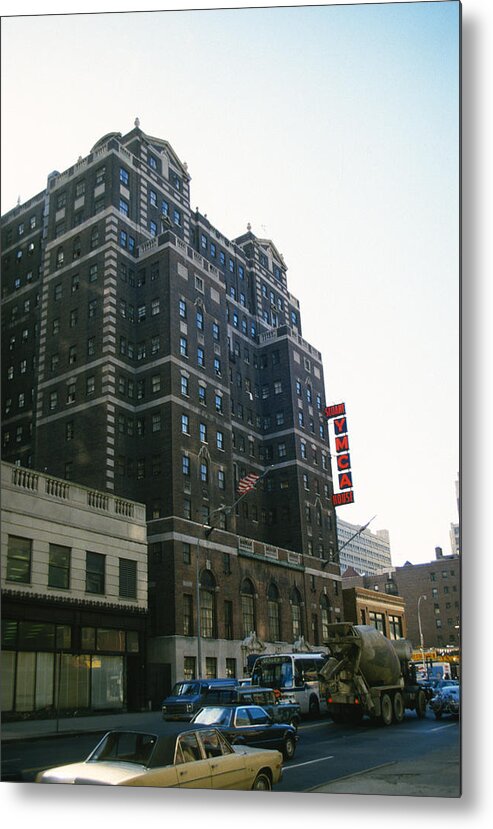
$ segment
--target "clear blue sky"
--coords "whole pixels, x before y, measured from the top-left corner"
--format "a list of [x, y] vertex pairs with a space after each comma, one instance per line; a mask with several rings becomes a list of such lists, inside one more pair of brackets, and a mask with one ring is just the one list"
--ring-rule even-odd
[[249, 221], [256, 235], [271, 237], [287, 261], [289, 288], [301, 302], [304, 337], [323, 353], [328, 402], [346, 401], [356, 504], [338, 509], [341, 518], [360, 525], [376, 514], [371, 529], [389, 529], [394, 563], [430, 561], [437, 545], [450, 552], [449, 525], [458, 520], [454, 489], [459, 465], [459, 105], [458, 2], [425, 2], [312, 7], [5, 18], [2, 35], [2, 213], [43, 189], [50, 171], [67, 169], [107, 131], [129, 131], [137, 115], [145, 132], [168, 139], [191, 173], [192, 200], [229, 238], [243, 233]]

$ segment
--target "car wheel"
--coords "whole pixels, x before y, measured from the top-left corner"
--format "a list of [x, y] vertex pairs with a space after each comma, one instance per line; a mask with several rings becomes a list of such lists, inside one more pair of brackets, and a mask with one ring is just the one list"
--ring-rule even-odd
[[419, 690], [418, 694], [416, 706], [416, 712], [418, 719], [423, 719], [426, 714], [426, 704], [427, 706], [426, 696], [423, 690]]
[[266, 772], [260, 772], [255, 779], [254, 784], [253, 782], [252, 790], [261, 791], [272, 791], [272, 786], [270, 778]]
[[393, 715], [393, 711], [392, 700], [388, 694], [383, 694], [381, 700], [381, 717], [383, 724], [387, 726], [392, 723]]
[[293, 758], [295, 753], [296, 747], [296, 742], [292, 736], [288, 736], [285, 740], [282, 752], [285, 760], [289, 760]]
[[394, 716], [396, 722], [399, 723], [403, 722], [405, 712], [403, 696], [400, 692], [396, 692], [394, 696], [393, 704]]

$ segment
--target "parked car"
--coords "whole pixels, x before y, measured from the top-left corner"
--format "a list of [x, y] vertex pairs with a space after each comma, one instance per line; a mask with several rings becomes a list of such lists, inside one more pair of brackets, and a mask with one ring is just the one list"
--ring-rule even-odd
[[176, 683], [173, 688], [170, 695], [162, 701], [162, 715], [164, 720], [177, 720], [190, 721], [194, 715], [198, 711], [206, 704], [216, 704], [220, 701], [217, 693], [218, 689], [234, 688], [237, 683], [237, 679], [225, 678], [226, 679], [192, 680], [183, 680]]
[[460, 686], [457, 684], [448, 685], [448, 684], [436, 691], [436, 693], [430, 702], [430, 707], [434, 714], [436, 719], [440, 719], [443, 714], [450, 714], [454, 716], [459, 716], [460, 708]]
[[36, 783], [50, 783], [195, 788], [247, 790], [270, 790], [282, 778], [282, 755], [274, 750], [255, 749], [245, 745], [232, 746], [224, 734], [214, 727], [185, 723], [164, 723], [149, 732], [123, 731], [108, 732], [84, 761], [49, 769], [37, 774]]
[[207, 706], [197, 713], [192, 722], [196, 724], [215, 726], [226, 735], [229, 741], [234, 745], [242, 744], [262, 748], [276, 749], [282, 752], [284, 759], [288, 760], [293, 758], [296, 749], [297, 737], [296, 729], [289, 724], [275, 723], [262, 707], [254, 705]]
[[[287, 723], [297, 729], [301, 720], [301, 708], [299, 704], [284, 700], [274, 689], [244, 684], [231, 688], [216, 688], [217, 703], [221, 705], [232, 704], [254, 705], [261, 706], [271, 717], [274, 722]], [[206, 700], [206, 705], [212, 704]]]

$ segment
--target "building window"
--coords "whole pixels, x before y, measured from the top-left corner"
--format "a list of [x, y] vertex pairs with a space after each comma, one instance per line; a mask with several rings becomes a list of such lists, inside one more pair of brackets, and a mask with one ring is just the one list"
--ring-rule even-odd
[[369, 614], [369, 624], [373, 626], [380, 631], [385, 635], [386, 635], [385, 623], [385, 619], [384, 614], [380, 612], [370, 611]]
[[69, 441], [73, 440], [75, 431], [74, 429], [74, 425], [73, 421], [71, 421], [66, 424], [65, 433], [66, 440]]
[[200, 464], [200, 480], [203, 484], [208, 482], [208, 465], [206, 461], [202, 461]]
[[234, 636], [233, 615], [233, 602], [228, 600], [224, 601], [224, 632], [226, 640], [233, 640]]
[[191, 520], [192, 512], [191, 503], [190, 499], [184, 499], [183, 504], [183, 515], [185, 519]]
[[224, 433], [221, 431], [217, 431], [216, 434], [216, 444], [218, 449], [224, 450]]
[[127, 217], [129, 216], [129, 202], [122, 198], [120, 198], [119, 203], [119, 209], [120, 213]]
[[137, 561], [121, 558], [119, 560], [119, 596], [122, 598], [137, 598]]
[[30, 584], [31, 578], [32, 539], [8, 535], [7, 563], [6, 580], [13, 582]]
[[205, 678], [210, 679], [217, 678], [217, 657], [206, 657], [205, 662]]
[[200, 367], [205, 367], [205, 352], [203, 348], [199, 346], [197, 349], [197, 362]]
[[200, 580], [200, 617], [201, 635], [205, 638], [213, 638], [215, 633], [215, 593], [216, 583], [212, 574], [209, 570], [205, 570], [201, 575]]
[[218, 358], [214, 358], [214, 372], [217, 376], [221, 377], [221, 364], [219, 359]]
[[188, 379], [185, 375], [181, 375], [181, 393], [184, 397], [189, 395], [189, 383]]
[[180, 337], [180, 355], [184, 357], [188, 357], [188, 346], [187, 339], [184, 337]]
[[70, 568], [71, 550], [69, 547], [53, 544], [49, 544], [49, 551], [48, 586], [61, 589], [69, 589], [70, 585]]
[[189, 419], [188, 415], [184, 414], [182, 414], [181, 419], [181, 430], [183, 434], [189, 434]]
[[280, 615], [280, 598], [278, 589], [275, 584], [271, 583], [269, 587], [267, 596], [268, 600], [268, 619], [269, 639], [273, 642], [281, 640]]
[[183, 635], [188, 636], [193, 636], [193, 601], [192, 596], [188, 594], [183, 594]]
[[232, 658], [226, 658], [225, 662], [226, 670], [226, 678], [236, 678], [236, 670], [237, 672], [236, 663], [236, 659]]
[[177, 226], [181, 226], [182, 219], [181, 214], [179, 210], [175, 208], [173, 211], [173, 221]]
[[190, 457], [186, 455], [182, 455], [182, 471], [183, 475], [188, 476], [190, 476]]
[[105, 591], [105, 556], [101, 554], [92, 552], [86, 552], [86, 592], [89, 593], [102, 595]]
[[278, 444], [278, 454], [279, 458], [283, 458], [286, 457], [287, 453], [286, 448], [286, 444], [283, 442]]
[[329, 635], [330, 611], [330, 606], [329, 601], [326, 595], [322, 595], [320, 604], [321, 610], [322, 634], [322, 641], [327, 641]]
[[402, 620], [400, 616], [389, 615], [388, 619], [389, 623], [389, 639], [399, 639], [403, 637]]
[[129, 182], [129, 175], [128, 171], [123, 168], [120, 168], [119, 179], [120, 177], [120, 182], [121, 182], [126, 186], [128, 186]]
[[303, 634], [302, 605], [301, 595], [297, 588], [294, 588], [291, 594], [291, 607], [292, 629], [293, 640], [299, 639]]
[[255, 618], [255, 594], [252, 582], [247, 578], [242, 581], [240, 591], [242, 618], [243, 634], [244, 637], [248, 636], [250, 633], [256, 629]]
[[221, 490], [226, 490], [225, 472], [221, 469], [217, 471], [217, 479], [218, 489]]
[[182, 548], [183, 564], [190, 565], [191, 563], [191, 547], [190, 543], [184, 542], [183, 541]]
[[184, 660], [183, 675], [184, 679], [188, 681], [195, 679], [196, 673], [195, 665], [196, 663], [196, 658], [193, 656], [184, 656]]
[[199, 437], [201, 442], [206, 443], [207, 441], [207, 425], [201, 422], [199, 425]]

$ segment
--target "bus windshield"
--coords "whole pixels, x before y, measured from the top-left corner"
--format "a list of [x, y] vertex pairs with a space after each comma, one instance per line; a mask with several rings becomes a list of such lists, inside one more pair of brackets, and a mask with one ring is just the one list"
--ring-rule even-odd
[[252, 684], [269, 687], [274, 689], [289, 688], [293, 687], [293, 676], [292, 661], [290, 657], [280, 657], [265, 659], [258, 659], [255, 664], [252, 676]]

